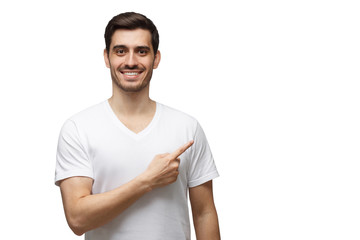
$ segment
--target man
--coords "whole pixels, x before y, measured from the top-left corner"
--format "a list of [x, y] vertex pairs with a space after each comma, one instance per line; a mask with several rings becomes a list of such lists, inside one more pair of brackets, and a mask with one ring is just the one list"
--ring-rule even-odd
[[66, 218], [71, 229], [78, 235], [85, 234], [87, 240], [109, 240], [121, 239], [142, 240], [177, 240], [190, 239], [190, 229], [187, 200], [189, 194], [197, 239], [220, 239], [218, 220], [212, 194], [212, 181], [218, 174], [204, 132], [196, 120], [181, 112], [149, 99], [149, 85], [153, 70], [158, 67], [161, 56], [158, 50], [159, 36], [156, 28], [152, 21], [141, 14], [133, 13], [124, 13], [114, 17], [108, 24], [105, 31], [106, 48], [104, 52], [105, 65], [110, 69], [112, 80], [113, 94], [110, 99], [89, 108], [73, 116], [65, 122], [61, 130], [58, 145], [55, 184], [60, 186]]

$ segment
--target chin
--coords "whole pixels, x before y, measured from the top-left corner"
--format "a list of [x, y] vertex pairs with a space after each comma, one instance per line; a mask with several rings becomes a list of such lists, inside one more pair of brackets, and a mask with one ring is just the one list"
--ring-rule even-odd
[[126, 84], [120, 83], [117, 81], [113, 81], [117, 87], [124, 91], [125, 92], [134, 93], [139, 92], [146, 88], [149, 84], [149, 82], [137, 84], [136, 85], [130, 84]]

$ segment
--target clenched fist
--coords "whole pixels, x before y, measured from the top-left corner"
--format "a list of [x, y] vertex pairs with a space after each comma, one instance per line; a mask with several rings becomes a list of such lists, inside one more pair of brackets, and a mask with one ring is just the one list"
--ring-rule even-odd
[[179, 173], [178, 169], [180, 162], [179, 156], [183, 153], [192, 145], [194, 141], [192, 140], [187, 143], [172, 153], [168, 153], [160, 154], [156, 155], [148, 167], [144, 174], [149, 181], [151, 190], [152, 189], [165, 186], [172, 183], [176, 181]]

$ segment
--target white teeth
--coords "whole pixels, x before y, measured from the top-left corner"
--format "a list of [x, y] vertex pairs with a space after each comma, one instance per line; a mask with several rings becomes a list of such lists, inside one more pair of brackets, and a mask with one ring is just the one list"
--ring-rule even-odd
[[134, 76], [140, 74], [137, 72], [126, 72], [123, 74], [130, 76]]

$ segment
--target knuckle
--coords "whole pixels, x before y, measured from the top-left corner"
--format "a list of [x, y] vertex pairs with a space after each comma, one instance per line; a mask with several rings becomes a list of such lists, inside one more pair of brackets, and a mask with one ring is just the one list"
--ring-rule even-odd
[[176, 182], [177, 178], [177, 176], [176, 176], [174, 177], [173, 177], [171, 181], [172, 183]]
[[171, 169], [176, 171], [178, 169], [179, 165], [177, 162], [174, 162], [171, 167]]

